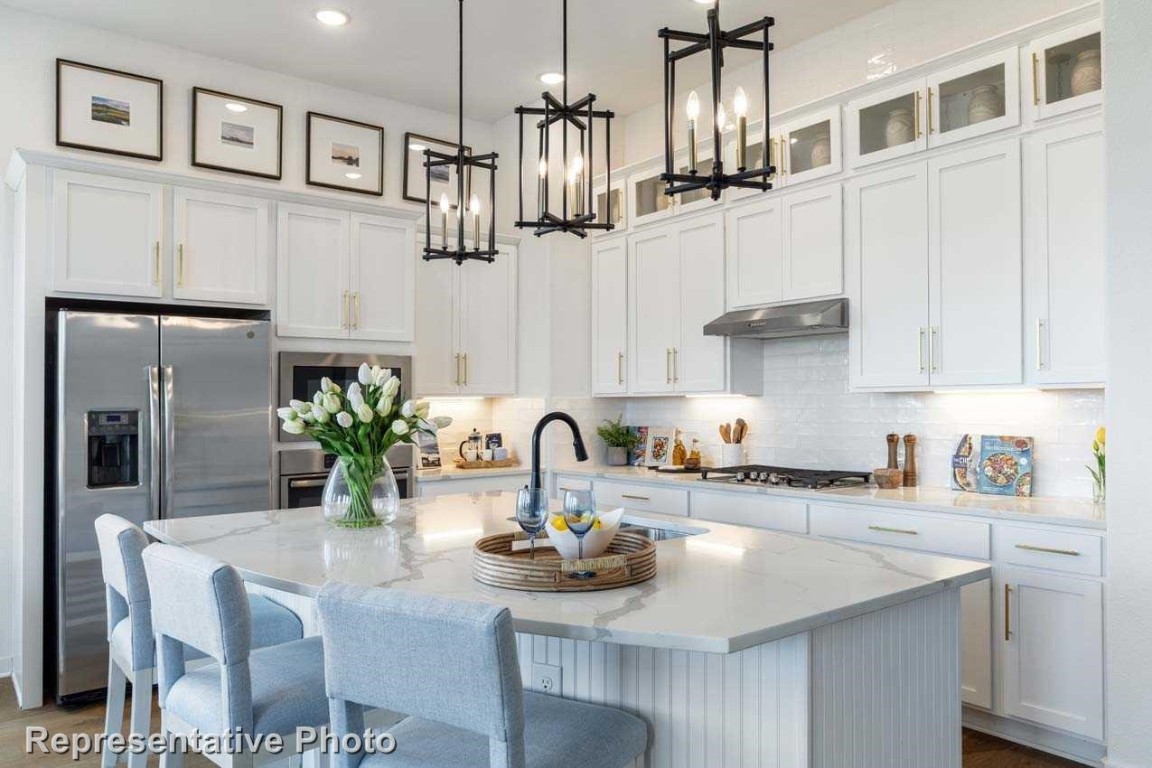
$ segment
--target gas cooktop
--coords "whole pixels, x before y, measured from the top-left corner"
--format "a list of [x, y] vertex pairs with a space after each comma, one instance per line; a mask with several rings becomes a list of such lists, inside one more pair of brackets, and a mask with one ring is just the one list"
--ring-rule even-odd
[[871, 479], [870, 473], [787, 468], [762, 465], [742, 465], [733, 467], [707, 468], [701, 469], [701, 480], [706, 482], [727, 483], [817, 489], [823, 488], [860, 486], [869, 483]]

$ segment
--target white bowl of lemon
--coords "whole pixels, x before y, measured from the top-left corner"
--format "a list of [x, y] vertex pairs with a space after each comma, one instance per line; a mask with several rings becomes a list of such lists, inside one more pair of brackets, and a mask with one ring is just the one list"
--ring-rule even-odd
[[[599, 515], [591, 528], [584, 536], [583, 555], [585, 559], [599, 557], [608, 547], [618, 531], [624, 512], [623, 507]], [[552, 514], [546, 526], [548, 537], [562, 559], [573, 560], [579, 558], [579, 541], [575, 534], [569, 530], [563, 514]]]

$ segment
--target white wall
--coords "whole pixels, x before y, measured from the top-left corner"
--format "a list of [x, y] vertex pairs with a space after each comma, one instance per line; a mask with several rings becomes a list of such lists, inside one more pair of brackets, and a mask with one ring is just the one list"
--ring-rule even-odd
[[1145, 0], [1106, 0], [1104, 37], [1107, 71], [1106, 135], [1109, 289], [1109, 481], [1108, 485], [1109, 581], [1107, 590], [1108, 720], [1109, 766], [1124, 768], [1152, 765], [1152, 624], [1152, 522], [1148, 502], [1148, 468], [1152, 462], [1152, 409], [1149, 405], [1149, 383], [1152, 379], [1152, 349], [1147, 340], [1148, 297], [1152, 279], [1152, 242], [1149, 238], [1149, 209], [1152, 204], [1152, 133], [1152, 79], [1149, 75], [1148, 42], [1152, 37], [1152, 5]]

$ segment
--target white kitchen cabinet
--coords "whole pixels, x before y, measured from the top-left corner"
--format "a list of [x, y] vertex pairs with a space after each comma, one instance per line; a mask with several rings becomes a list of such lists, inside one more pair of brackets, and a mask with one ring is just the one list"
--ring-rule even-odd
[[475, 494], [514, 493], [520, 488], [528, 484], [530, 475], [526, 472], [520, 474], [468, 477], [454, 476], [446, 479], [438, 477], [435, 472], [420, 472], [417, 478], [416, 486], [418, 498], [427, 499], [446, 495]]
[[659, 178], [664, 170], [663, 159], [658, 163], [652, 163], [637, 171], [628, 177], [626, 195], [629, 208], [629, 225], [633, 227], [670, 217], [677, 212], [675, 199], [665, 194], [666, 183]]
[[1103, 123], [1099, 117], [1038, 132], [1025, 140], [1024, 171], [1025, 183], [1025, 264], [1026, 310], [1025, 339], [1026, 381], [1041, 386], [1068, 386], [1102, 384], [1105, 379], [1105, 212]]
[[626, 371], [628, 359], [628, 319], [627, 240], [623, 235], [595, 242], [591, 250], [592, 286], [592, 392], [597, 395], [626, 394], [628, 384]]
[[1031, 115], [1033, 120], [1042, 120], [1101, 104], [1103, 100], [1103, 72], [1101, 28], [1100, 20], [1096, 19], [1043, 37], [1033, 42], [1028, 51], [1028, 64], [1031, 70]]
[[[748, 126], [746, 137], [746, 147], [745, 167], [749, 169], [763, 167], [764, 150], [762, 124], [758, 122]], [[782, 186], [783, 180], [780, 174], [780, 156], [779, 151], [780, 135], [775, 125], [770, 127], [772, 134], [768, 140], [768, 161], [776, 170], [765, 179], [776, 188]], [[736, 136], [735, 132], [729, 132], [726, 137], [726, 142], [724, 150], [726, 168], [738, 169]], [[727, 190], [728, 201], [733, 201], [764, 194], [765, 190], [733, 187]], [[765, 181], [764, 177], [755, 177], [752, 181]], [[835, 111], [840, 112], [838, 106]]]
[[927, 84], [922, 80], [917, 80], [889, 88], [851, 102], [846, 106], [847, 124], [846, 132], [847, 150], [850, 167], [856, 168], [905, 156], [928, 149], [923, 110]]
[[459, 265], [447, 260], [417, 261], [417, 293], [436, 299], [419, 302], [417, 320], [417, 349], [414, 361], [417, 393], [424, 396], [502, 396], [515, 394], [517, 386], [517, 247], [500, 244], [500, 253], [492, 263], [472, 261]]
[[279, 336], [394, 341], [411, 341], [414, 337], [414, 223], [320, 207], [291, 204], [278, 205], [277, 239], [278, 331]]
[[627, 196], [628, 180], [623, 178], [614, 177], [610, 189], [604, 180], [594, 188], [594, 200], [596, 215], [596, 223], [610, 223], [614, 226], [613, 230], [592, 229], [588, 231], [592, 239], [626, 231], [628, 226], [628, 213]]
[[173, 236], [175, 251], [173, 297], [177, 299], [263, 305], [268, 303], [269, 251], [269, 214], [271, 203], [264, 199], [189, 188], [177, 188], [174, 192]]
[[278, 335], [319, 338], [344, 338], [348, 335], [350, 306], [349, 277], [349, 257], [350, 216], [344, 210], [281, 203], [278, 207], [277, 246], [278, 266], [277, 275]]
[[57, 292], [152, 298], [163, 297], [161, 254], [164, 236], [163, 187], [159, 184], [56, 169], [52, 174], [53, 194], [52, 213], [52, 267], [51, 290]]
[[726, 211], [726, 260], [727, 278], [726, 305], [728, 309], [739, 309], [764, 305], [782, 301], [784, 293], [783, 280], [784, 241], [782, 196], [778, 195], [767, 195], [760, 200]]
[[1021, 325], [1022, 311], [1021, 178], [1019, 140], [1015, 138], [940, 156], [929, 161], [929, 358], [931, 386], [962, 386], [1022, 383], [1022, 352]]
[[993, 689], [992, 584], [990, 579], [966, 585], [961, 588], [961, 696], [963, 703], [989, 710], [993, 709]]
[[1020, 113], [1018, 49], [1014, 47], [932, 74], [927, 80], [927, 122], [929, 147], [943, 146], [1019, 125]]
[[722, 337], [703, 335], [703, 327], [723, 313], [725, 304], [724, 248], [724, 214], [713, 214], [685, 221], [678, 226], [677, 231], [680, 284], [679, 303], [673, 306], [670, 320], [679, 324], [679, 339], [673, 348], [672, 361], [673, 384], [676, 391], [691, 393], [724, 392], [727, 385], [727, 368], [728, 340]]
[[627, 359], [629, 387], [632, 393], [643, 394], [671, 393], [675, 389], [672, 372], [672, 350], [680, 341], [679, 316], [681, 281], [679, 271], [677, 227], [673, 224], [630, 236], [628, 244], [629, 254], [629, 312], [630, 354]]
[[927, 342], [929, 320], [928, 277], [928, 169], [925, 163], [915, 163], [856, 177], [848, 183], [845, 239], [847, 282], [850, 312], [849, 379], [851, 386], [866, 388], [907, 388], [928, 387]]
[[778, 186], [788, 186], [822, 178], [840, 173], [842, 169], [842, 150], [841, 107], [837, 105], [791, 121], [773, 130], [779, 138], [777, 146], [783, 148], [783, 152], [779, 153]]
[[1099, 581], [1051, 574], [1020, 568], [1002, 568], [997, 579], [998, 634], [1002, 640], [1000, 672], [1004, 714], [1098, 740], [1103, 739], [1103, 586]]
[[415, 339], [415, 230], [409, 223], [383, 217], [352, 213], [350, 220], [350, 256], [349, 287], [352, 305], [349, 337], [354, 339], [405, 342]]
[[785, 194], [782, 198], [783, 238], [783, 299], [789, 301], [836, 295], [843, 292], [843, 206], [841, 185], [836, 183]]

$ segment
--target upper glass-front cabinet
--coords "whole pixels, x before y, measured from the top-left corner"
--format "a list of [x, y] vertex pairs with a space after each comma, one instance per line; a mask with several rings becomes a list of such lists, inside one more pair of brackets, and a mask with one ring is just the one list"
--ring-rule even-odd
[[905, 156], [927, 148], [924, 114], [925, 81], [915, 81], [891, 88], [850, 103], [847, 110], [847, 147], [850, 166], [857, 167]]
[[[749, 126], [746, 139], [746, 151], [745, 164], [746, 168], [757, 168], [762, 166], [763, 151], [761, 124], [757, 123]], [[736, 154], [737, 138], [735, 131], [725, 135], [724, 158], [726, 173], [738, 168]], [[762, 190], [732, 187], [727, 190], [728, 200], [738, 200], [752, 195], [763, 194]], [[770, 164], [778, 166], [777, 136], [773, 135], [769, 140], [769, 150]], [[768, 176], [767, 181], [777, 188], [782, 184], [778, 174]], [[761, 181], [763, 177], [757, 177], [755, 181]]]
[[928, 146], [939, 146], [1016, 126], [1019, 122], [1019, 88], [1018, 49], [1014, 48], [937, 73], [928, 80], [927, 116]]
[[1042, 38], [1034, 42], [1030, 50], [1031, 82], [1031, 99], [1034, 119], [1044, 119], [1102, 103], [1103, 89], [1102, 47], [1099, 21], [1093, 21]]
[[839, 173], [842, 169], [841, 134], [841, 107], [836, 106], [791, 122], [782, 126], [779, 131], [778, 146], [785, 148], [781, 154], [782, 166], [778, 170], [781, 182], [786, 186]]
[[594, 190], [595, 211], [597, 223], [611, 222], [614, 226], [615, 230], [606, 230], [594, 229], [588, 231], [593, 237], [622, 231], [627, 228], [627, 220], [626, 191], [628, 186], [627, 180], [613, 180], [611, 188], [606, 187], [601, 180]]
[[655, 163], [629, 177], [627, 187], [627, 195], [629, 206], [629, 223], [633, 226], [665, 218], [674, 214], [676, 209], [673, 197], [665, 194], [666, 184], [660, 178], [663, 171], [663, 160]]
[[[711, 199], [711, 192], [707, 189], [700, 189], [676, 195], [676, 203], [680, 212], [688, 212], [724, 203], [726, 193], [722, 192], [719, 200], [715, 201]], [[706, 157], [701, 151], [697, 156], [696, 172], [703, 177], [709, 175], [712, 171], [713, 162], [711, 152]], [[685, 174], [690, 172], [687, 160], [687, 153], [685, 150], [677, 159], [678, 173]], [[731, 170], [726, 168], [726, 172], [732, 172]], [[711, 142], [707, 143], [711, 148]]]

